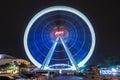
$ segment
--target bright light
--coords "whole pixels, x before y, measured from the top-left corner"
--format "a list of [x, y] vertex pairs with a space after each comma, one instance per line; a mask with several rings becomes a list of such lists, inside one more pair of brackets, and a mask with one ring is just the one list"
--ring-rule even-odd
[[[35, 59], [34, 58], [29, 50], [28, 45], [28, 41], [27, 43], [28, 37], [28, 35], [31, 28], [35, 21], [42, 16], [50, 12], [57, 11], [65, 11], [75, 14], [82, 19], [83, 19], [88, 26], [90, 30], [92, 38], [92, 42], [91, 47], [87, 55], [83, 60], [78, 63], [78, 66], [81, 67], [87, 62], [93, 53], [93, 52], [95, 45], [95, 35], [92, 25], [86, 16], [79, 11], [73, 8], [65, 6], [52, 6], [54, 7], [50, 7], [43, 10], [39, 12], [32, 18], [27, 26], [26, 31], [25, 29], [24, 40], [24, 46], [26, 53], [28, 57], [33, 63], [34, 64], [38, 67], [40, 68], [41, 66], [41, 64]], [[55, 33], [61, 35], [59, 34], [64, 34], [62, 32], [58, 33], [59, 32]]]
[[0, 59], [4, 58], [2, 57], [4, 56], [0, 55]]
[[112, 68], [113, 73], [114, 72], [116, 72], [118, 71], [114, 68]]
[[100, 69], [100, 75], [105, 76], [119, 76], [120, 74], [120, 73], [118, 72], [119, 71], [114, 68], [108, 69], [110, 68], [106, 69], [108, 68], [104, 69]]
[[57, 36], [63, 35], [64, 33], [64, 31], [62, 30], [59, 30], [55, 31], [54, 35]]

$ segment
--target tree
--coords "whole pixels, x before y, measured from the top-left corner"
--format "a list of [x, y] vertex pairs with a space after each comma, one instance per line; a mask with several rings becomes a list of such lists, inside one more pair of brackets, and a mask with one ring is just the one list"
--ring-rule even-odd
[[24, 63], [22, 63], [18, 66], [21, 68], [26, 68], [28, 66]]
[[116, 65], [117, 61], [117, 57], [112, 55], [107, 55], [105, 59], [105, 62], [108, 67]]
[[22, 72], [27, 70], [23, 69], [27, 67], [27, 66], [24, 62], [20, 64], [19, 67], [19, 71]]
[[9, 63], [7, 63], [3, 65], [0, 65], [0, 71], [4, 71], [12, 69], [11, 68], [11, 64]]

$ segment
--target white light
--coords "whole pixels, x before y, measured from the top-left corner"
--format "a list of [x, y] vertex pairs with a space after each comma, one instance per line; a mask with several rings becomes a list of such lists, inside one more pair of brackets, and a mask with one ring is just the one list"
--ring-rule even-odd
[[88, 61], [92, 54], [95, 46], [95, 34], [92, 26], [90, 22], [84, 14], [83, 14], [79, 11], [73, 8], [65, 6], [54, 6], [47, 8], [39, 12], [32, 18], [27, 26], [26, 31], [25, 29], [24, 40], [24, 46], [26, 53], [28, 57], [33, 63], [34, 64], [38, 67], [39, 67], [40, 69], [41, 65], [38, 61], [35, 60], [33, 56], [32, 56], [30, 51], [29, 50], [27, 42], [27, 38], [28, 38], [29, 31], [31, 28], [34, 22], [39, 18], [45, 14], [50, 13], [48, 12], [59, 11], [65, 11], [70, 12], [77, 15], [85, 21], [85, 22], [88, 26], [90, 30], [92, 38], [92, 42], [90, 50], [85, 58], [80, 62], [79, 62], [78, 66], [81, 67]]
[[0, 55], [0, 59], [4, 58], [2, 57], [4, 56]]
[[114, 68], [112, 68], [113, 73], [114, 72], [116, 72], [118, 71]]

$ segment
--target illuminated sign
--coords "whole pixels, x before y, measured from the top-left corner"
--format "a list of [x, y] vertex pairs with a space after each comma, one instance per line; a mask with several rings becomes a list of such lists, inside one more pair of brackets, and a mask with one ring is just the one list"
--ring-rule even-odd
[[64, 31], [62, 30], [59, 30], [55, 31], [54, 35], [57, 36], [63, 35], [64, 33]]

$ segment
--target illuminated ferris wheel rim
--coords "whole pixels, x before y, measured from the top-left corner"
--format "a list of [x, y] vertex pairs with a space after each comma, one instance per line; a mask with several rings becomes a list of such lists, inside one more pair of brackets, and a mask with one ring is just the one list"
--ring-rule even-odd
[[92, 42], [91, 47], [87, 55], [83, 60], [78, 63], [78, 66], [81, 67], [88, 61], [92, 54], [94, 50], [95, 46], [95, 35], [92, 25], [88, 19], [84, 14], [77, 10], [73, 8], [66, 6], [51, 6], [53, 7], [49, 7], [39, 12], [32, 18], [28, 24], [24, 34], [24, 46], [26, 53], [28, 57], [31, 61], [32, 63], [36, 65], [36, 66], [40, 68], [41, 66], [41, 64], [37, 61], [35, 60], [33, 56], [32, 56], [30, 51], [29, 50], [27, 42], [29, 32], [32, 26], [36, 20], [45, 14], [50, 13], [48, 12], [59, 11], [64, 11], [69, 12], [75, 14], [84, 20], [85, 22], [88, 26], [90, 30], [92, 38]]

